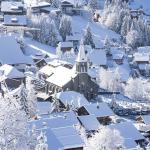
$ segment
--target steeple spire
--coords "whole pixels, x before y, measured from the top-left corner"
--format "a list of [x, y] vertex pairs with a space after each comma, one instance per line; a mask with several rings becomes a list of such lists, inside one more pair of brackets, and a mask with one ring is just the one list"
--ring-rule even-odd
[[78, 54], [76, 61], [76, 72], [79, 73], [86, 73], [88, 68], [87, 62], [87, 58], [85, 52], [85, 48], [83, 42], [83, 40], [81, 40], [81, 41]]
[[87, 62], [87, 58], [85, 52], [84, 43], [83, 45], [83, 40], [81, 40], [78, 54], [76, 61], [79, 62]]

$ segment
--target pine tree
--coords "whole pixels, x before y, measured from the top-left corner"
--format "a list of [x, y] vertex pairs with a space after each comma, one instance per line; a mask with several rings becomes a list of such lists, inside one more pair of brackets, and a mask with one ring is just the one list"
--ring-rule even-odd
[[88, 5], [88, 6], [93, 12], [97, 9], [99, 8], [98, 0], [89, 0]]
[[72, 30], [71, 17], [65, 15], [63, 16], [62, 17], [60, 23], [59, 31], [61, 36], [62, 36], [63, 41], [67, 40], [66, 39], [66, 36], [69, 35], [73, 34], [72, 33]]
[[83, 41], [84, 45], [91, 45], [92, 49], [93, 48], [95, 47], [95, 43], [94, 45], [92, 34], [91, 29], [89, 25], [90, 24], [88, 24], [85, 31], [83, 38]]

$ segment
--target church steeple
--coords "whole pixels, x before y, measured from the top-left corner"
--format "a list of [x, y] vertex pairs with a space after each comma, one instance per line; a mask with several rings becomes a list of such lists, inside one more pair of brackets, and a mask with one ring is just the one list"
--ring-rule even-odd
[[84, 48], [83, 40], [81, 40], [81, 41], [78, 54], [76, 61], [76, 72], [80, 73], [84, 73], [87, 72], [87, 58], [85, 52], [85, 46]]

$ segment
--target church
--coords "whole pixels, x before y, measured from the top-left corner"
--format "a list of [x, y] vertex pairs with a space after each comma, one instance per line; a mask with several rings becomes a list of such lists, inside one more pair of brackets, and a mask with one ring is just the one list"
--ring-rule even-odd
[[97, 96], [99, 87], [97, 84], [91, 77], [88, 73], [88, 64], [87, 57], [85, 53], [85, 48], [83, 42], [81, 42], [78, 54], [75, 65], [72, 69], [67, 68], [63, 66], [61, 66], [57, 67], [51, 76], [47, 79], [46, 78], [47, 86], [47, 91], [49, 94], [53, 94], [54, 92], [69, 91], [74, 91], [78, 92], [82, 94], [89, 100], [94, 98]]

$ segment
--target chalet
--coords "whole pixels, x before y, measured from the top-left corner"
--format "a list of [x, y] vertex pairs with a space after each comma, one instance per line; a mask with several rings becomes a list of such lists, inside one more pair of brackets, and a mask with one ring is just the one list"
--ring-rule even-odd
[[0, 80], [1, 88], [4, 83], [5, 83], [7, 87], [12, 89], [17, 88], [23, 83], [25, 83], [25, 75], [21, 72], [17, 70], [17, 69], [12, 66], [6, 64], [0, 67]]
[[69, 109], [71, 108], [75, 108], [77, 109], [81, 107], [81, 106], [88, 105], [89, 103], [85, 97], [83, 97], [85, 96], [81, 94], [74, 91], [67, 91], [63, 92], [57, 93], [55, 98], [57, 98], [63, 105], [64, 106], [69, 107]]
[[[119, 131], [121, 136], [126, 140], [127, 139], [129, 140], [128, 142], [131, 140], [132, 143], [133, 141], [137, 144], [141, 144], [145, 141], [145, 137], [139, 132], [133, 124], [132, 122], [122, 122], [124, 123], [120, 123], [111, 125], [108, 126], [112, 129], [115, 129]], [[124, 142], [127, 143], [126, 141]]]
[[150, 64], [139, 64], [138, 67], [138, 69], [141, 75], [146, 76], [150, 76]]
[[[65, 90], [80, 92], [78, 93], [84, 94], [84, 95], [88, 100], [96, 97], [98, 93], [98, 89], [99, 87], [95, 82], [91, 80], [91, 78], [88, 73], [88, 69], [87, 60], [83, 44], [81, 44], [79, 50], [78, 56], [76, 62], [76, 66], [71, 69], [66, 68], [61, 66], [56, 68], [55, 72], [49, 77], [46, 81], [48, 85], [48, 92], [52, 94], [55, 91], [59, 92], [62, 91], [67, 91]], [[61, 73], [61, 77], [60, 75]]]
[[106, 125], [110, 124], [111, 120], [112, 121], [111, 117], [115, 115], [114, 114], [112, 110], [110, 109], [106, 103], [100, 103], [96, 104], [92, 104], [83, 106], [79, 109], [78, 110], [78, 114], [79, 116], [90, 115], [95, 115], [95, 116], [100, 123], [101, 124]]
[[66, 37], [66, 41], [74, 43], [73, 44], [74, 49], [76, 49], [79, 44], [80, 40], [81, 39], [79, 35], [71, 35]]
[[44, 2], [40, 2], [29, 4], [31, 5], [27, 7], [31, 7], [32, 12], [34, 13], [38, 13], [47, 12], [47, 9], [50, 9], [51, 4], [47, 2], [46, 2], [42, 1]]
[[106, 52], [103, 50], [93, 50], [92, 52], [88, 54], [88, 56], [91, 66], [94, 65], [92, 66], [97, 66], [107, 68], [107, 63]]
[[39, 74], [40, 78], [44, 79], [42, 78], [46, 79], [52, 75], [55, 71], [56, 68], [60, 66], [62, 66], [69, 69], [72, 69], [73, 65], [72, 67], [72, 64], [68, 63], [68, 62], [55, 59], [53, 61], [47, 62], [47, 65], [46, 65], [39, 70]]
[[74, 4], [73, 4], [70, 2], [66, 0], [63, 0], [61, 3], [61, 9], [62, 13], [66, 14], [73, 15], [73, 12]]
[[149, 131], [150, 129], [150, 115], [142, 115], [144, 116], [140, 116], [136, 118], [136, 120], [138, 123], [142, 123], [148, 126], [149, 126]]
[[49, 146], [50, 144], [50, 148], [53, 150], [59, 150], [57, 149], [62, 150], [83, 150], [84, 146], [85, 145], [83, 141], [78, 133], [75, 128], [71, 127], [66, 127], [62, 128], [48, 129], [46, 133], [47, 137], [47, 142]]
[[146, 53], [135, 53], [134, 56], [134, 60], [133, 60], [137, 65], [142, 64], [149, 64], [150, 60], [150, 55]]
[[115, 63], [119, 65], [123, 64], [124, 58], [124, 54], [120, 54], [122, 53], [118, 54], [120, 53], [116, 54], [113, 54], [113, 61], [117, 62]]
[[73, 48], [73, 42], [59, 42], [58, 44], [58, 48], [61, 52], [66, 53], [64, 52], [71, 51]]
[[4, 20], [3, 24], [7, 26], [27, 26], [27, 17], [24, 15], [4, 15]]
[[0, 39], [0, 62], [3, 66], [3, 64], [8, 64], [13, 66], [17, 68], [18, 70], [25, 71], [26, 65], [31, 66], [33, 63], [32, 59], [29, 57], [24, 55], [20, 47], [19, 42], [18, 44], [14, 36], [1, 36]]
[[25, 15], [26, 13], [26, 11], [23, 3], [22, 2], [10, 1], [2, 1], [1, 4], [1, 13], [5, 15]]

